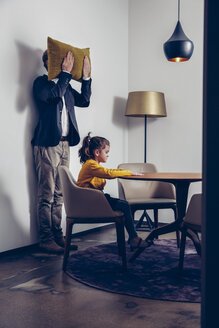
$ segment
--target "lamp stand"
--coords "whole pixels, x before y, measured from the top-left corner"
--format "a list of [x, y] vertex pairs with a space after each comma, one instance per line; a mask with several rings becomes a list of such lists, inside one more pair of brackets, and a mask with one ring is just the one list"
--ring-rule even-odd
[[145, 121], [144, 132], [144, 163], [146, 163], [146, 155], [147, 141], [147, 115], [143, 116], [145, 117]]
[[[143, 212], [137, 224], [136, 225], [136, 230], [141, 231], [150, 231], [154, 228], [154, 224], [150, 217], [146, 211], [147, 210], [143, 210]], [[146, 159], [147, 141], [147, 115], [145, 115], [144, 118], [145, 118], [144, 123], [145, 123], [144, 126], [144, 163], [146, 163], [147, 157]], [[146, 219], [146, 222], [144, 222], [144, 219]]]

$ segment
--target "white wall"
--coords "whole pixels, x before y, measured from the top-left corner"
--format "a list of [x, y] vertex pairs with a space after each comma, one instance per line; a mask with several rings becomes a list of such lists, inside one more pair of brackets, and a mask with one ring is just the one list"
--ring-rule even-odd
[[[185, 33], [194, 43], [194, 51], [190, 61], [179, 63], [168, 62], [163, 51], [163, 45], [171, 36], [177, 22], [177, 0], [155, 0], [151, 1], [139, 0], [129, 0], [129, 91], [157, 91], [164, 92], [166, 101], [167, 117], [163, 118], [147, 118], [147, 162], [155, 163], [159, 171], [174, 172], [201, 172], [202, 168], [202, 95], [203, 53], [203, 0], [181, 0], [181, 23]], [[144, 160], [144, 118], [128, 117], [128, 162], [139, 162]], [[201, 183], [193, 183], [190, 188], [189, 197], [192, 193], [201, 191]]]
[[[128, 75], [127, 71], [128, 63], [128, 0], [86, 0], [82, 1], [72, 0], [66, 0], [62, 2], [58, 0], [26, 0], [12, 1], [1, 0], [0, 4], [1, 70], [0, 78], [1, 100], [0, 140], [1, 152], [0, 189], [0, 217], [1, 221], [0, 238], [0, 252], [27, 245], [32, 244], [38, 241], [36, 212], [36, 182], [30, 142], [36, 122], [37, 117], [31, 94], [32, 82], [37, 75], [46, 72], [42, 69], [41, 56], [47, 46], [46, 41], [48, 36], [63, 42], [72, 44], [77, 47], [90, 47], [93, 80], [91, 104], [89, 109], [76, 109], [76, 114], [82, 139], [90, 131], [97, 135], [105, 136], [111, 140], [111, 156], [107, 166], [112, 167], [125, 160], [127, 133], [126, 129], [127, 119], [120, 113], [124, 112], [128, 83]], [[78, 146], [71, 149], [71, 168], [76, 177], [80, 167], [77, 155]], [[116, 180], [110, 182], [106, 190], [117, 196], [117, 189]], [[79, 88], [80, 84], [72, 81], [74, 87]]]

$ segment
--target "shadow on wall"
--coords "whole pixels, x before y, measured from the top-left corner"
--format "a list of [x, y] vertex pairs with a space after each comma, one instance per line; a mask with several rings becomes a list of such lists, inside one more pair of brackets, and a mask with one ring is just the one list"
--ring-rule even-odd
[[17, 95], [16, 108], [19, 114], [27, 110], [25, 131], [24, 132], [24, 146], [26, 169], [29, 198], [30, 227], [30, 235], [31, 241], [36, 242], [38, 241], [38, 233], [37, 210], [37, 185], [34, 162], [33, 155], [33, 151], [31, 141], [38, 118], [36, 107], [35, 107], [32, 95], [32, 88], [33, 82], [37, 76], [43, 74], [43, 70], [42, 57], [43, 51], [39, 49], [33, 49], [19, 41], [16, 41], [17, 50], [18, 50], [19, 63], [20, 69], [19, 68], [18, 85], [19, 86]]
[[128, 101], [124, 98], [118, 97], [114, 97], [113, 111], [113, 115], [112, 120], [115, 125], [119, 127], [124, 127], [127, 123], [127, 118], [125, 117], [126, 101]]
[[126, 104], [127, 100], [124, 98], [118, 97], [114, 97], [113, 109], [112, 120], [113, 124], [121, 129], [123, 137], [123, 146], [121, 150], [122, 154], [122, 158], [125, 159], [126, 157], [126, 135], [127, 121], [127, 117], [125, 116]]
[[[6, 235], [8, 240], [10, 240], [10, 245], [5, 245], [5, 239], [4, 242], [4, 250], [1, 245], [1, 241], [3, 241], [3, 238], [0, 239], [0, 252], [7, 251], [9, 246], [11, 248], [9, 249], [15, 248], [17, 247], [17, 243], [19, 243], [22, 247], [22, 242], [27, 238], [23, 229], [18, 223], [18, 219], [14, 210], [13, 205], [10, 194], [7, 194], [6, 189], [4, 186], [4, 181], [0, 180], [0, 199], [1, 219], [1, 235], [5, 237]], [[14, 240], [16, 244], [12, 245]], [[7, 224], [5, 224], [6, 219], [7, 220]]]
[[141, 126], [142, 126], [142, 122], [143, 122], [141, 117], [132, 117], [125, 116], [126, 106], [127, 100], [126, 98], [116, 97], [114, 99], [113, 118], [113, 120], [112, 118], [114, 124], [120, 127], [123, 127], [127, 126], [129, 130], [135, 129]]

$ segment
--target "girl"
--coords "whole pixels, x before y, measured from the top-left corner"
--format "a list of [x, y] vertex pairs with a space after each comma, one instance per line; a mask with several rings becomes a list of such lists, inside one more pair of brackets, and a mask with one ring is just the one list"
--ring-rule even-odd
[[[112, 179], [118, 177], [130, 175], [140, 175], [140, 173], [133, 173], [133, 172], [121, 169], [107, 169], [100, 165], [101, 162], [104, 163], [107, 161], [109, 154], [110, 148], [110, 144], [108, 140], [102, 137], [96, 136], [91, 138], [90, 133], [84, 138], [82, 146], [79, 150], [80, 163], [83, 163], [82, 167], [79, 173], [77, 184], [80, 187], [92, 188], [96, 189], [103, 190], [106, 183], [106, 179]], [[129, 236], [128, 242], [130, 245], [131, 250], [139, 248], [145, 248], [148, 244], [140, 238], [137, 234], [135, 230], [131, 211], [128, 202], [126, 201], [115, 198], [113, 198], [108, 194], [104, 194], [113, 210], [120, 210], [124, 213], [125, 217], [125, 226]]]

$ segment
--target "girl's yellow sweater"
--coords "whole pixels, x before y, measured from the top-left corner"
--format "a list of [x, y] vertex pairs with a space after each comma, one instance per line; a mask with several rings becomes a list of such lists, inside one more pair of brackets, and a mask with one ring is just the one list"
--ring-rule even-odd
[[81, 169], [79, 173], [77, 184], [80, 187], [92, 188], [96, 189], [103, 190], [104, 187], [106, 183], [106, 179], [112, 179], [118, 177], [129, 175], [132, 175], [132, 172], [127, 170], [121, 169], [107, 169], [102, 166], [92, 159], [89, 159], [83, 164]]

